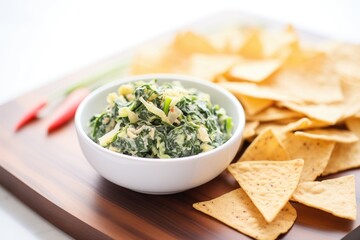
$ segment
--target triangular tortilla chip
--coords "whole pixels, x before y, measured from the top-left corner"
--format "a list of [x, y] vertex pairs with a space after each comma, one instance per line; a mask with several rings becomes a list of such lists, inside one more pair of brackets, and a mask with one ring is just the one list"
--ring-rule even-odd
[[304, 165], [302, 174], [299, 182], [308, 181], [312, 181], [322, 174], [329, 161], [332, 152], [334, 148], [335, 144], [334, 142], [315, 139], [308, 138], [303, 136], [296, 136], [292, 133], [286, 133], [282, 142], [283, 146], [289, 154], [290, 158], [294, 159], [299, 158], [304, 160]]
[[245, 111], [247, 115], [251, 115], [256, 114], [262, 111], [272, 105], [273, 105], [274, 102], [271, 100], [266, 99], [256, 98], [249, 96], [239, 94], [235, 94], [235, 95], [240, 101], [244, 107]]
[[[360, 167], [360, 141], [348, 144], [346, 143], [336, 143], [336, 144], [328, 164], [322, 174], [323, 176], [335, 173], [349, 169], [356, 168]], [[359, 137], [360, 137], [360, 130], [359, 126], [360, 122], [358, 119], [350, 119], [345, 122], [349, 129]]]
[[240, 161], [266, 160], [290, 160], [289, 155], [282, 145], [281, 145], [279, 141], [272, 130], [273, 129], [268, 129], [262, 133], [263, 134], [258, 135], [245, 151], [239, 160]]
[[349, 130], [350, 130], [354, 133], [360, 138], [360, 118], [352, 118], [345, 120], [345, 123]]
[[288, 231], [294, 223], [297, 216], [295, 209], [288, 202], [285, 206], [274, 220], [273, 222], [267, 223], [261, 214], [242, 189], [237, 189], [212, 200], [193, 204], [194, 208], [224, 223], [240, 232], [241, 232], [255, 239], [276, 239], [279, 235]]
[[294, 132], [295, 136], [304, 136], [310, 138], [322, 140], [338, 142], [343, 143], [353, 143], [359, 141], [359, 139], [356, 134], [350, 131], [337, 129], [335, 128], [329, 128], [325, 129], [318, 129], [303, 131], [298, 131]]
[[168, 62], [164, 62], [165, 53], [167, 50], [167, 46], [163, 46], [154, 44], [153, 43], [151, 47], [147, 46], [147, 45], [139, 49], [133, 57], [131, 67], [128, 74], [135, 75], [154, 73], [169, 72], [171, 66], [169, 66]]
[[342, 82], [342, 89], [344, 98], [343, 101], [334, 103], [326, 104], [304, 104], [287, 101], [280, 102], [279, 104], [295, 111], [300, 112], [306, 115], [306, 116], [327, 122], [331, 124], [335, 124], [335, 123], [350, 117], [353, 116], [360, 111], [360, 102], [359, 100], [360, 84], [356, 83], [348, 82]]
[[335, 173], [349, 169], [356, 168], [360, 167], [360, 142], [356, 142], [354, 143], [336, 143], [336, 144], [327, 165], [322, 174], [323, 176]]
[[352, 79], [353, 80], [358, 81], [360, 78], [359, 65], [360, 67], [360, 45], [358, 44], [340, 43], [342, 44], [337, 44], [337, 45], [333, 50], [330, 55], [331, 56], [334, 63], [334, 67], [338, 73], [350, 80]]
[[327, 122], [330, 124], [334, 124], [341, 119], [341, 118], [343, 114], [343, 108], [342, 103], [326, 104], [300, 104], [293, 102], [288, 101], [286, 102], [282, 102], [278, 105], [286, 107], [295, 111], [300, 112], [309, 117], [317, 119], [322, 121]]
[[[344, 143], [337, 143], [332, 154], [328, 164], [322, 174], [323, 176], [335, 173], [349, 169], [356, 168], [360, 167], [360, 142], [358, 141], [353, 143], [348, 144]], [[346, 119], [345, 123], [349, 130], [350, 130], [360, 138], [360, 119], [357, 118]]]
[[[284, 127], [285, 125], [280, 123], [274, 122], [262, 122], [264, 123], [260, 123], [258, 127], [256, 129], [256, 135], [260, 135], [262, 134], [269, 129], [271, 129], [273, 133], [277, 138], [280, 143], [284, 137], [284, 132], [285, 134]], [[290, 159], [289, 157], [287, 160]]]
[[197, 53], [212, 54], [217, 53], [217, 51], [208, 40], [204, 37], [196, 33], [189, 31], [185, 32], [182, 32], [177, 34], [171, 45], [171, 48], [183, 54], [190, 54]]
[[357, 215], [356, 206], [355, 183], [355, 179], [353, 175], [348, 175], [350, 176], [341, 177], [334, 179], [325, 180], [320, 182], [304, 182], [299, 184], [293, 195], [293, 199], [296, 201], [311, 207], [317, 208], [327, 212], [331, 213], [336, 216], [352, 220], [355, 220]]
[[255, 136], [256, 135], [256, 131], [255, 131], [257, 127], [259, 124], [259, 122], [257, 121], [246, 121], [243, 133], [243, 137], [246, 141], [247, 140]]
[[[288, 95], [289, 94], [283, 93], [279, 93], [274, 90], [274, 89], [265, 86], [261, 87], [260, 88], [258, 84], [247, 82], [220, 82], [222, 83], [218, 83], [229, 91], [236, 95], [237, 94], [244, 95], [256, 98], [272, 100], [279, 101], [291, 101], [295, 99], [296, 98]], [[301, 101], [298, 98], [297, 101]]]
[[282, 63], [282, 61], [277, 59], [266, 59], [264, 60], [243, 60], [232, 66], [226, 75], [230, 80], [239, 81], [243, 80], [253, 82], [260, 82], [266, 79], [277, 70], [278, 70]]
[[298, 42], [298, 38], [296, 33], [294, 29], [291, 25], [289, 25], [282, 31], [277, 31], [267, 30], [263, 31], [261, 35], [261, 39], [263, 44], [263, 55], [266, 57], [272, 57], [282, 55], [284, 51], [288, 52], [290, 51], [291, 52], [295, 46], [297, 46]]
[[297, 131], [300, 130], [316, 128], [321, 127], [328, 126], [329, 124], [321, 121], [304, 117], [305, 118], [297, 119], [284, 119], [274, 122], [263, 123], [259, 124], [259, 125], [256, 130], [256, 134], [260, 135], [261, 133], [269, 128], [273, 129], [272, 130], [279, 140], [281, 142], [283, 141], [287, 132]]
[[287, 95], [292, 97], [294, 101], [301, 100], [298, 102], [315, 103], [332, 103], [342, 101], [344, 97], [341, 89], [340, 76], [333, 72], [331, 70], [330, 60], [324, 55], [310, 60], [301, 65], [290, 66], [282, 68], [282, 70], [277, 72], [274, 76], [267, 80], [258, 84], [258, 88], [270, 88], [279, 94]]
[[240, 49], [248, 38], [248, 32], [238, 28], [239, 27], [231, 27], [226, 29], [222, 29], [213, 33], [210, 33], [207, 38], [210, 43], [220, 52], [222, 53], [237, 54], [240, 50]]
[[302, 130], [316, 128], [322, 127], [329, 126], [329, 124], [325, 122], [314, 119], [310, 119], [305, 117], [298, 120], [288, 124], [288, 125], [284, 127], [284, 131], [286, 132]]
[[216, 77], [226, 72], [235, 62], [239, 61], [240, 57], [236, 55], [214, 54], [208, 55], [210, 54], [194, 54], [187, 59], [187, 63], [188, 67], [183, 73], [201, 78], [210, 81], [214, 81]]
[[271, 222], [275, 219], [277, 215], [289, 200], [294, 191], [298, 185], [304, 162], [301, 158], [296, 160], [280, 161], [254, 161], [240, 162], [230, 165], [228, 169], [256, 206], [262, 214], [267, 222]]
[[270, 107], [262, 111], [255, 115], [253, 115], [247, 116], [247, 120], [251, 120], [264, 122], [273, 121], [277, 121], [281, 120], [297, 118], [305, 116], [303, 114], [289, 110], [284, 108], [277, 107], [273, 106], [275, 107]]
[[252, 30], [248, 30], [252, 32], [249, 34], [247, 39], [242, 46], [239, 52], [240, 54], [241, 55], [246, 58], [255, 59], [261, 58], [263, 55], [263, 47], [262, 42], [260, 38], [260, 31], [256, 29]]

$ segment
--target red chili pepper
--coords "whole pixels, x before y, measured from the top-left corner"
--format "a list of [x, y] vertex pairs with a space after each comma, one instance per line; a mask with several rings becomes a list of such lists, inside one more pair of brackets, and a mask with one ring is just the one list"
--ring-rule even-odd
[[51, 116], [50, 123], [47, 127], [47, 132], [50, 133], [56, 130], [74, 118], [77, 109], [82, 100], [89, 94], [90, 90], [86, 88], [79, 88], [70, 93], [66, 99], [60, 105]]
[[15, 126], [14, 131], [16, 132], [30, 122], [38, 118], [38, 116], [39, 112], [49, 103], [45, 100], [43, 100], [36, 105], [25, 114]]

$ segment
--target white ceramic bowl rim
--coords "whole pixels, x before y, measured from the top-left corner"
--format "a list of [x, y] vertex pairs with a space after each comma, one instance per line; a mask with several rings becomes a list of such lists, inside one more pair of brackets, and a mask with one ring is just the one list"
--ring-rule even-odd
[[[225, 147], [233, 142], [237, 139], [242, 137], [242, 133], [245, 123], [245, 116], [244, 111], [242, 106], [235, 96], [226, 90], [211, 82], [197, 78], [189, 76], [177, 74], [147, 74], [143, 75], [137, 75], [133, 76], [125, 77], [120, 80], [109, 83], [95, 90], [86, 97], [81, 103], [78, 108], [76, 112], [75, 119], [75, 125], [81, 135], [86, 141], [89, 144], [111, 155], [119, 157], [119, 161], [122, 158], [131, 159], [135, 161], [160, 162], [172, 162], [185, 161], [196, 158], [201, 157], [205, 157], [214, 153], [217, 151], [222, 151]], [[238, 124], [229, 140], [220, 146], [214, 149], [195, 155], [185, 157], [171, 158], [148, 158], [133, 156], [115, 152], [103, 147], [92, 141], [83, 128], [81, 122], [82, 114], [88, 102], [98, 94], [117, 85], [125, 84], [130, 82], [139, 81], [148, 81], [153, 79], [169, 79], [169, 81], [180, 81], [195, 82], [198, 84], [207, 86], [212, 88], [221, 93], [231, 100], [235, 104], [238, 111], [235, 117], [239, 117]]]

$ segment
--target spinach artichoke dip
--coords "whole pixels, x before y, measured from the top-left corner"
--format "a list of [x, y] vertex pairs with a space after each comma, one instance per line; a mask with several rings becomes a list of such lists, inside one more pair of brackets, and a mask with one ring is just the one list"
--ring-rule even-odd
[[155, 79], [149, 82], [137, 82], [125, 84], [119, 87], [118, 92], [110, 93], [107, 97], [108, 105], [103, 113], [97, 114], [90, 119], [91, 131], [89, 135], [93, 141], [110, 150], [128, 155], [149, 158], [174, 158], [194, 155], [211, 150], [223, 144], [232, 136], [232, 120], [220, 106], [211, 103], [209, 95], [194, 89], [186, 89], [178, 82], [165, 83], [160, 86]]

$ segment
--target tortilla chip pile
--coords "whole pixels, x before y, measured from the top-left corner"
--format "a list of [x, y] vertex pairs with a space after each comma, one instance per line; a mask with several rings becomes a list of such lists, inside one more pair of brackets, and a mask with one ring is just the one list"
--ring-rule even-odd
[[250, 143], [240, 158], [228, 168], [241, 187], [215, 199], [194, 204], [194, 208], [211, 216], [239, 231], [256, 239], [274, 239], [291, 228], [296, 218], [296, 211], [288, 201], [292, 200], [328, 212], [336, 216], [352, 220], [356, 219], [355, 179], [353, 175], [320, 181], [316, 181], [317, 177], [324, 176], [360, 166], [360, 45], [356, 45], [325, 41], [316, 43], [301, 41], [294, 29], [290, 26], [282, 30], [252, 28], [248, 27], [225, 29], [212, 34], [202, 35], [192, 32], [180, 32], [170, 42], [147, 46], [134, 57], [130, 74], [163, 73], [178, 73], [190, 75], [214, 82], [232, 92], [243, 105], [246, 113], [246, 125], [242, 137]]

